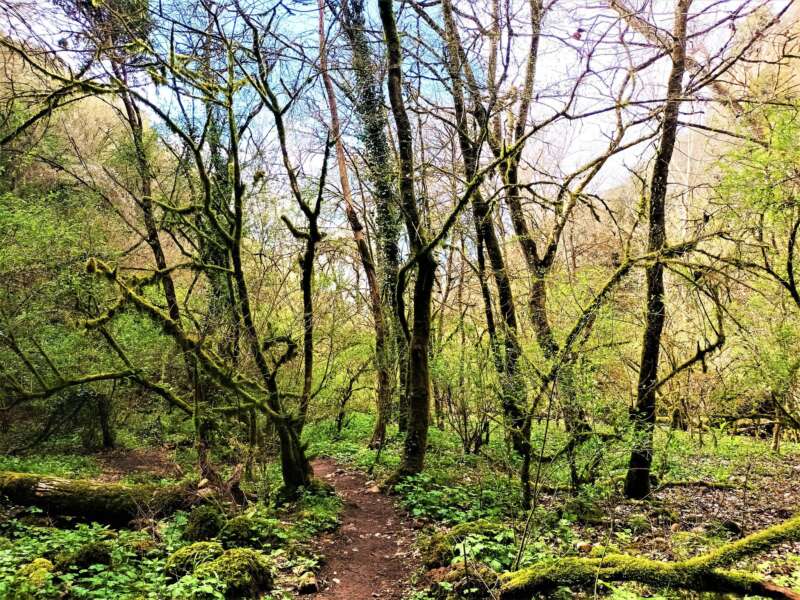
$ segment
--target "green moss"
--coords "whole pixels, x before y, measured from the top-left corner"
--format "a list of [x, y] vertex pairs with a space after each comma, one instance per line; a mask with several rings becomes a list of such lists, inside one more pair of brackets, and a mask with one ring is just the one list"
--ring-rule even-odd
[[492, 536], [497, 535], [507, 528], [502, 524], [486, 520], [478, 520], [457, 525], [449, 530], [434, 533], [421, 543], [421, 556], [426, 567], [431, 568], [449, 565], [452, 559], [456, 554], [456, 546], [466, 535], [477, 534]]
[[8, 595], [8, 600], [27, 600], [57, 598], [59, 594], [52, 582], [53, 572], [55, 568], [52, 562], [44, 558], [38, 558], [20, 567], [15, 574], [15, 578], [7, 589]]
[[270, 518], [261, 515], [241, 514], [227, 521], [221, 531], [219, 535], [226, 547], [251, 547], [258, 548], [269, 547], [276, 548], [284, 544], [287, 538], [287, 533], [283, 525], [278, 519]]
[[73, 552], [67, 552], [61, 553], [56, 556], [56, 567], [61, 571], [65, 571], [71, 569], [80, 570], [96, 564], [107, 565], [111, 564], [113, 547], [112, 543], [107, 541], [95, 541], [83, 545]]
[[184, 534], [185, 539], [192, 541], [203, 541], [211, 539], [217, 536], [220, 532], [224, 524], [224, 519], [219, 509], [211, 505], [203, 505], [193, 509], [189, 515], [187, 525]]
[[184, 506], [190, 496], [190, 485], [163, 486], [153, 485], [129, 485], [118, 483], [108, 483], [89, 480], [74, 480], [37, 474], [0, 471], [0, 493], [16, 504], [39, 506], [54, 514], [79, 516], [84, 519], [107, 523], [127, 523], [141, 513], [143, 508], [155, 514], [166, 514]]
[[271, 590], [273, 585], [272, 561], [260, 551], [247, 548], [237, 548], [225, 551], [222, 555], [212, 561], [201, 564], [194, 572], [194, 576], [200, 579], [207, 577], [214, 578], [223, 582], [226, 590], [225, 595], [229, 599], [257, 597], [260, 593]]
[[45, 573], [52, 573], [55, 569], [55, 568], [52, 562], [44, 558], [37, 558], [25, 565], [24, 565], [17, 570], [16, 576], [21, 577], [25, 577], [33, 581]]
[[578, 496], [567, 501], [564, 507], [565, 512], [575, 515], [578, 521], [587, 524], [599, 524], [603, 522], [605, 515], [603, 511], [598, 507], [596, 503], [582, 496]]
[[657, 587], [689, 589], [699, 591], [733, 592], [742, 595], [757, 595], [764, 590], [762, 579], [754, 575], [735, 571], [724, 571], [720, 569], [774, 547], [781, 542], [800, 539], [800, 517], [795, 517], [784, 522], [690, 559], [673, 562], [665, 562], [619, 554], [612, 554], [602, 558], [567, 558], [537, 564], [522, 570], [501, 575], [502, 597], [507, 599], [518, 598], [530, 598], [533, 593], [562, 586], [591, 586], [598, 580], [609, 581], [634, 581]]
[[222, 555], [224, 551], [222, 545], [218, 542], [201, 541], [189, 545], [179, 549], [168, 557], [165, 563], [165, 571], [168, 576], [172, 578], [177, 579], [191, 572], [200, 565], [215, 559]]

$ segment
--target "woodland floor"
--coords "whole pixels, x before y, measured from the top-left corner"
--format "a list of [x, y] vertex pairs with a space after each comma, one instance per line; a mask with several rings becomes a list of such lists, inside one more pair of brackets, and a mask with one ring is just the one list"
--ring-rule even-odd
[[168, 479], [181, 477], [183, 472], [179, 465], [175, 462], [169, 450], [164, 447], [156, 447], [154, 448], [124, 449], [105, 451], [97, 455], [97, 461], [102, 471], [97, 479], [110, 482], [116, 482], [126, 478], [141, 476], [163, 478]]
[[414, 550], [415, 532], [409, 519], [396, 507], [391, 499], [378, 491], [375, 482], [370, 481], [360, 472], [344, 468], [331, 459], [318, 459], [313, 462], [315, 475], [333, 486], [343, 501], [340, 529], [319, 540], [319, 550], [326, 558], [326, 563], [319, 575], [321, 591], [312, 597], [322, 600], [362, 600], [376, 598], [387, 600], [400, 600], [410, 588], [410, 576], [417, 571], [419, 565]]

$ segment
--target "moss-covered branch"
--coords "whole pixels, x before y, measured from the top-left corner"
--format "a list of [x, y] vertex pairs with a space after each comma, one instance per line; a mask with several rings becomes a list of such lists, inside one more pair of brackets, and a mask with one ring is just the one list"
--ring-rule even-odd
[[506, 599], [528, 599], [535, 593], [562, 586], [589, 587], [600, 581], [634, 581], [658, 587], [732, 593], [742, 595], [758, 595], [770, 598], [800, 600], [800, 593], [768, 582], [755, 574], [723, 569], [743, 559], [774, 547], [783, 542], [800, 540], [800, 515], [784, 522], [723, 546], [710, 552], [684, 561], [664, 562], [626, 555], [614, 554], [599, 558], [567, 558], [551, 562], [537, 564], [502, 576], [501, 598]]
[[168, 514], [182, 508], [190, 506], [196, 497], [190, 485], [159, 486], [155, 485], [131, 485], [84, 480], [73, 480], [37, 474], [0, 471], [0, 496], [16, 504], [37, 506], [57, 515], [73, 515], [89, 520], [112, 524], [126, 523], [138, 517], [148, 517]]

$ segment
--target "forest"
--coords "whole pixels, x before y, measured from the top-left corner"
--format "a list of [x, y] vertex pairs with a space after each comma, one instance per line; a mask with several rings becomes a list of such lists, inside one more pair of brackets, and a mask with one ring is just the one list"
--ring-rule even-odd
[[320, 600], [751, 599], [800, 600], [800, 54], [800, 0], [0, 0], [0, 600], [204, 600], [316, 598]]

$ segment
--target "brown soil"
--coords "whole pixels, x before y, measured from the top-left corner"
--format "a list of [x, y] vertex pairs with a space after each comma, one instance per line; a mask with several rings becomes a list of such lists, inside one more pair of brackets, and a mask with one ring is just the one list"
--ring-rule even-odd
[[175, 463], [169, 450], [164, 448], [152, 448], [148, 449], [118, 450], [107, 451], [97, 455], [96, 458], [101, 467], [103, 473], [97, 479], [109, 482], [116, 482], [127, 476], [156, 477], [168, 479], [181, 477], [182, 473], [180, 467]]
[[326, 563], [319, 575], [321, 591], [310, 597], [327, 600], [364, 600], [368, 599], [399, 600], [410, 590], [410, 576], [418, 569], [419, 563], [414, 551], [415, 534], [410, 520], [383, 494], [361, 473], [345, 469], [330, 459], [318, 459], [313, 462], [315, 475], [333, 485], [344, 503], [340, 527], [337, 532], [321, 540], [319, 550], [326, 558]]

